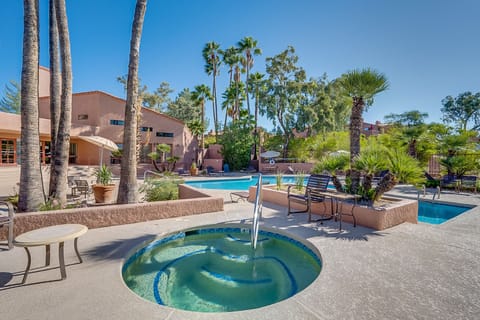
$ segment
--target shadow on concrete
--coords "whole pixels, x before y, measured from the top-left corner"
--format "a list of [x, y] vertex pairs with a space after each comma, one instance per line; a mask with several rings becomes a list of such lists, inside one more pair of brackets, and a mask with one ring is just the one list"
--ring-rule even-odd
[[[385, 236], [389, 233], [385, 231], [379, 231], [361, 226], [352, 227], [354, 225], [347, 222], [342, 222], [342, 231], [339, 230], [339, 223], [332, 220], [324, 221], [322, 225], [320, 222], [308, 222], [308, 215], [305, 213], [297, 214], [293, 214], [287, 217], [287, 208], [276, 204], [264, 202], [263, 207], [272, 210], [273, 215], [271, 214], [267, 217], [263, 216], [262, 224], [267, 226], [285, 231], [306, 239], [317, 237], [326, 237], [354, 241], [367, 241], [373, 237]], [[241, 223], [252, 224], [252, 218], [240, 220]], [[253, 205], [252, 207], [252, 217], [253, 215]]]
[[89, 256], [87, 257], [98, 261], [107, 260], [120, 260], [129, 257], [125, 256], [134, 248], [144, 243], [148, 243], [154, 239], [159, 235], [156, 234], [147, 234], [139, 237], [133, 238], [118, 239], [98, 246], [92, 248], [84, 252], [82, 255]]

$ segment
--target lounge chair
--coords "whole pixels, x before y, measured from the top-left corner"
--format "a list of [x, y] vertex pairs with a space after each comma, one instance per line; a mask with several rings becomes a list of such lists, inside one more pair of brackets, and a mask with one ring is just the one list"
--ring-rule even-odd
[[457, 192], [459, 192], [460, 180], [459, 180], [454, 176], [456, 175], [448, 174], [446, 175], [444, 175], [440, 181], [440, 188], [443, 189], [448, 188], [452, 188]]
[[14, 224], [14, 210], [13, 206], [10, 202], [4, 201], [0, 201], [0, 206], [5, 206], [7, 210], [8, 211], [6, 215], [2, 214], [3, 211], [0, 211], [0, 227], [2, 227], [5, 225], [8, 229], [8, 239], [7, 237], [8, 244], [8, 248], [11, 249], [13, 248]]
[[238, 192], [234, 192], [230, 193], [231, 202], [233, 203], [234, 202], [238, 203], [240, 199], [241, 200], [245, 200], [246, 201], [249, 197], [249, 192], [244, 191], [240, 191]]
[[[327, 191], [328, 184], [330, 180], [330, 176], [324, 175], [313, 174], [309, 176], [306, 188], [305, 194], [303, 195], [295, 194], [290, 192], [293, 185], [289, 186], [287, 195], [288, 201], [288, 215], [295, 213], [309, 213], [308, 221], [311, 222], [311, 215], [312, 203], [317, 203], [325, 201], [325, 196], [320, 193]], [[305, 210], [295, 211], [291, 211], [291, 202], [301, 203], [301, 204], [305, 205]]]
[[465, 175], [461, 177], [460, 187], [463, 191], [465, 189], [469, 190], [471, 189], [475, 194], [477, 191], [477, 176], [469, 175]]

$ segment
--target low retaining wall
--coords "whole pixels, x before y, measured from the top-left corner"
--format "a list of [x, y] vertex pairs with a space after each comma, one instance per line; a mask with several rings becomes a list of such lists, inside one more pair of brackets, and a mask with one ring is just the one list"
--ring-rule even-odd
[[[20, 213], [15, 215], [14, 226], [14, 232], [15, 236], [28, 231], [48, 226], [68, 223], [81, 224], [85, 225], [89, 228], [96, 228], [154, 220], [219, 211], [223, 211], [224, 198], [211, 197], [202, 193], [195, 189], [185, 185], [179, 185], [179, 192], [180, 200], [164, 201], [119, 205], [97, 206], [82, 208], [50, 211], [26, 213]], [[7, 228], [0, 228], [0, 239], [6, 240]]]
[[[360, 205], [356, 205], [353, 212], [355, 216], [357, 224], [377, 230], [383, 230], [405, 222], [417, 224], [418, 220], [418, 203], [416, 200], [384, 197], [384, 199], [390, 201], [386, 207], [376, 207]], [[268, 186], [264, 186], [262, 191], [263, 195], [263, 201], [270, 202], [287, 207], [288, 205], [287, 192], [283, 191], [278, 191]], [[312, 214], [330, 214], [331, 210], [329, 200], [327, 200], [325, 207], [323, 203], [312, 203]], [[342, 212], [350, 213], [354, 203], [342, 203]], [[254, 186], [249, 188], [249, 200], [252, 201], [255, 197], [256, 187]], [[305, 207], [300, 204], [292, 202], [291, 204], [293, 209], [304, 209]], [[352, 217], [348, 216], [342, 216], [342, 221], [353, 223]]]

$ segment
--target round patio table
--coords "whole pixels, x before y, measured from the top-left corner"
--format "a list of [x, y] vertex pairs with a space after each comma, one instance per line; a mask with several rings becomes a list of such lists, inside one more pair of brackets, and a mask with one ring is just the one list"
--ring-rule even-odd
[[27, 253], [28, 260], [27, 265], [22, 282], [23, 285], [27, 278], [31, 265], [31, 255], [28, 248], [38, 246], [46, 246], [46, 266], [50, 265], [50, 244], [59, 243], [59, 261], [62, 280], [66, 279], [66, 274], [64, 256], [64, 241], [74, 239], [74, 249], [81, 264], [82, 260], [79, 253], [77, 243], [78, 237], [86, 233], [88, 229], [86, 226], [79, 224], [61, 224], [63, 225], [58, 225], [41, 228], [24, 233], [16, 237], [13, 244], [18, 247], [24, 247]]

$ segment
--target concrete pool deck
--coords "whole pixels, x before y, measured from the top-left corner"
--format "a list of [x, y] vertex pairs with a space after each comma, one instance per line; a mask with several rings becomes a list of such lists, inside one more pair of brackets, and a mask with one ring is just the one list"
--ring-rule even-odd
[[[252, 319], [477, 319], [480, 314], [480, 207], [475, 208], [442, 225], [414, 224], [403, 224], [384, 231], [375, 231], [345, 223], [343, 232], [338, 232], [338, 224], [331, 220], [322, 225], [307, 222], [306, 214], [301, 214], [286, 218], [286, 208], [265, 203], [263, 224], [290, 232], [308, 240], [318, 248], [324, 261], [322, 272], [312, 285], [290, 299], [263, 308], [231, 313], [196, 313], [177, 310], [153, 304], [138, 297], [123, 284], [121, 273], [123, 259], [133, 247], [156, 236], [190, 227], [214, 223], [243, 221], [251, 219], [253, 204], [247, 202], [225, 203], [225, 211], [89, 230], [79, 241], [79, 249], [84, 261], [81, 265], [77, 263], [72, 243], [66, 243], [67, 280], [61, 281], [56, 254], [52, 255], [52, 265], [46, 269], [38, 268], [44, 264], [44, 248], [32, 248], [32, 271], [25, 286], [20, 284], [27, 259], [25, 251], [20, 248], [0, 252], [0, 307], [2, 319]], [[441, 201], [480, 205], [480, 195], [442, 193]], [[412, 189], [398, 187], [394, 193], [415, 195]], [[229, 202], [228, 192], [222, 192]]]

